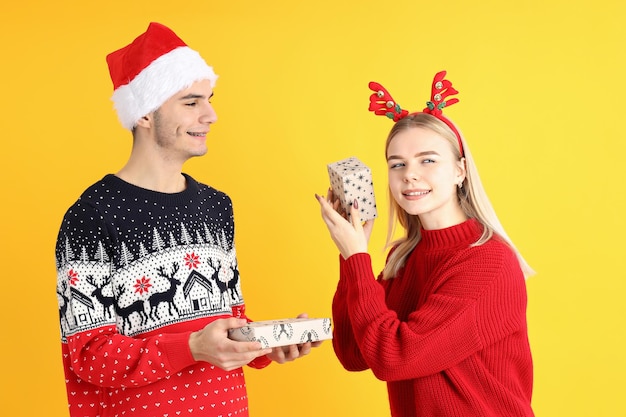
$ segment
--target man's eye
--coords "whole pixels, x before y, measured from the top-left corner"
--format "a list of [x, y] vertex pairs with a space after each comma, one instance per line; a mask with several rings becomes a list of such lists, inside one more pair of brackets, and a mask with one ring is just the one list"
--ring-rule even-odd
[[188, 106], [191, 106], [192, 107], [196, 105], [198, 103], [194, 102], [190, 102], [185, 104]]
[[390, 168], [399, 168], [404, 166], [404, 164], [402, 163], [396, 163], [391, 165], [390, 164]]
[[426, 163], [435, 163], [435, 160], [431, 159], [425, 159], [421, 162]]

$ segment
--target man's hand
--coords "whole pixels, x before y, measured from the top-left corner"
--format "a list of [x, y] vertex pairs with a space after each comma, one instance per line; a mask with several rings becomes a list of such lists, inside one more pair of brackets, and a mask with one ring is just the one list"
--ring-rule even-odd
[[235, 369], [245, 365], [259, 356], [267, 355], [272, 353], [272, 349], [262, 349], [260, 342], [246, 342], [234, 341], [228, 338], [228, 329], [242, 327], [247, 324], [246, 319], [230, 318], [218, 319], [204, 327], [202, 330], [192, 333], [189, 339], [189, 344], [191, 352], [195, 360], [208, 362], [218, 367], [227, 371]]

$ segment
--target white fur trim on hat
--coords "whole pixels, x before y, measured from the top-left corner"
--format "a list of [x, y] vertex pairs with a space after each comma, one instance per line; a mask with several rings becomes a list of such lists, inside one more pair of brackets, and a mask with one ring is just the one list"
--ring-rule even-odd
[[187, 88], [197, 81], [209, 79], [213, 88], [218, 77], [210, 66], [209, 67], [199, 53], [188, 47], [178, 47], [154, 60], [131, 81], [115, 90], [111, 98], [121, 123], [127, 129], [132, 130], [139, 119], [157, 109], [166, 101], [178, 92]]

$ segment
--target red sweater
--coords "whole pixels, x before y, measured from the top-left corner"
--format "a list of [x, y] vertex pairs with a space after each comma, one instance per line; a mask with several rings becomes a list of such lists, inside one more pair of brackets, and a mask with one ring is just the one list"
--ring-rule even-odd
[[351, 371], [371, 370], [377, 378], [387, 382], [392, 417], [533, 416], [531, 401], [533, 372], [531, 355], [527, 333], [525, 280], [514, 252], [501, 240], [494, 238], [480, 246], [470, 247], [481, 236], [482, 226], [473, 219], [459, 225], [440, 230], [422, 230], [422, 239], [396, 277], [385, 281], [373, 276], [370, 256], [366, 253], [356, 254], [340, 262], [340, 279], [333, 303], [334, 334], [333, 345], [337, 356], [344, 367]]

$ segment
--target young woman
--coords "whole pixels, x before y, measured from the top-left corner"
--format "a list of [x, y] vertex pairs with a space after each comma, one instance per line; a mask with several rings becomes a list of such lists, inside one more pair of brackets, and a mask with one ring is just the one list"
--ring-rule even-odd
[[389, 242], [396, 222], [404, 228], [405, 236], [392, 244], [384, 270], [375, 278], [367, 248], [374, 221], [359, 222], [357, 200], [351, 206], [350, 221], [338, 209], [338, 201], [330, 189], [326, 199], [317, 195], [323, 218], [340, 253], [340, 276], [333, 302], [334, 337], [333, 345], [340, 362], [349, 371], [371, 370], [377, 378], [387, 382], [391, 414], [395, 417], [426, 416], [510, 416], [533, 416], [531, 401], [533, 375], [532, 360], [527, 333], [525, 277], [533, 273], [505, 233], [485, 193], [468, 147], [455, 125], [441, 113], [442, 108], [458, 102], [456, 98], [445, 101], [447, 97], [456, 93], [442, 71], [434, 77], [430, 102], [424, 111], [410, 114], [398, 106], [382, 86], [373, 82], [370, 110], [395, 120], [386, 143], [390, 203]]

